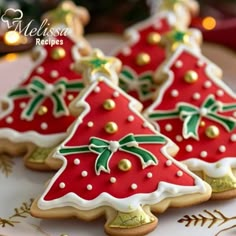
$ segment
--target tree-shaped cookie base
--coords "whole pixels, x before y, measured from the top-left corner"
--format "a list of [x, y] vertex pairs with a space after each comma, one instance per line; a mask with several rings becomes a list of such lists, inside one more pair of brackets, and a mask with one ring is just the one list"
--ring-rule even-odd
[[213, 192], [212, 198], [230, 198], [236, 196], [236, 177], [235, 173], [236, 161], [236, 128], [236, 120], [235, 116], [236, 112], [236, 96], [224, 82], [220, 80], [221, 70], [206, 58], [199, 52], [195, 52], [191, 49], [181, 45], [177, 50], [164, 64], [162, 68], [157, 74], [157, 78], [166, 75], [166, 81], [160, 90], [159, 96], [154, 103], [145, 113], [148, 118], [158, 124], [160, 131], [175, 141], [181, 149], [175, 157], [178, 161], [183, 161], [191, 170], [196, 172], [206, 181], [211, 185]]
[[122, 91], [114, 82], [118, 80], [117, 71], [120, 65], [117, 59], [104, 57], [101, 52], [96, 51], [89, 57], [82, 58], [79, 67], [84, 70], [84, 79], [91, 82], [81, 94], [74, 100], [70, 106], [72, 114], [79, 116], [69, 130], [68, 137], [49, 158], [62, 160], [64, 164], [52, 179], [43, 195], [34, 202], [31, 211], [34, 216], [50, 218], [63, 217], [61, 218], [76, 216], [85, 220], [90, 220], [105, 214], [107, 219], [105, 230], [109, 235], [144, 235], [153, 230], [157, 224], [157, 219], [150, 211], [161, 213], [169, 206], [185, 206], [194, 204], [209, 199], [210, 187], [173, 159], [170, 155], [176, 153], [177, 148], [169, 139], [158, 133], [154, 129], [138, 112], [141, 108], [141, 104]]
[[[34, 68], [27, 75], [23, 82], [14, 89], [9, 92], [2, 102], [2, 107], [0, 115], [0, 154], [2, 153], [14, 156], [24, 155], [25, 164], [29, 167], [35, 169], [44, 170], [48, 168], [45, 164], [45, 159], [50, 151], [65, 137], [65, 133], [69, 125], [74, 121], [74, 117], [69, 114], [68, 106], [72, 99], [77, 96], [80, 91], [84, 86], [79, 75], [73, 70], [73, 62], [83, 55], [87, 55], [90, 49], [82, 35], [82, 28], [80, 31], [80, 37], [72, 32], [65, 31], [66, 25], [57, 25], [63, 23], [58, 19], [70, 19], [72, 16], [77, 18], [77, 27], [79, 19], [79, 13], [83, 14], [87, 13], [84, 9], [77, 8], [71, 3], [65, 1], [57, 9], [57, 15], [51, 13], [56, 19], [52, 27], [62, 33], [58, 37], [46, 38], [43, 40], [54, 40], [55, 45], [36, 46], [32, 54], [35, 64]], [[67, 32], [66, 36], [63, 32]]]

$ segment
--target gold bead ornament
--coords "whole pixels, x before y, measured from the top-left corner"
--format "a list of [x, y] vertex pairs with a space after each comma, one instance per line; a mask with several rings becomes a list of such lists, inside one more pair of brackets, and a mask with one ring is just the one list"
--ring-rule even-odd
[[37, 113], [39, 113], [37, 114], [41, 116], [44, 115], [48, 112], [48, 108], [45, 106], [40, 106]]
[[118, 167], [120, 170], [125, 172], [130, 170], [132, 167], [132, 166], [131, 162], [127, 159], [121, 159], [118, 164]]
[[66, 52], [65, 52], [64, 48], [60, 47], [55, 47], [51, 52], [51, 58], [55, 60], [59, 60], [64, 58], [66, 56]]
[[147, 42], [151, 45], [156, 45], [161, 41], [161, 37], [159, 33], [153, 32], [152, 32], [148, 35], [147, 40]]
[[151, 59], [149, 54], [145, 53], [139, 53], [136, 58], [136, 64], [140, 66], [143, 66], [148, 64], [149, 63]]
[[110, 99], [106, 99], [103, 104], [103, 107], [104, 109], [109, 111], [114, 109], [116, 106], [116, 104], [114, 100]]
[[186, 72], [184, 76], [184, 78], [185, 82], [191, 84], [197, 82], [198, 78], [198, 74], [194, 71], [192, 70], [190, 70]]
[[116, 133], [118, 130], [118, 125], [114, 122], [111, 121], [107, 123], [106, 124], [104, 128], [107, 133], [112, 134]]
[[208, 127], [207, 126], [205, 133], [207, 137], [212, 139], [217, 138], [220, 134], [219, 128], [213, 125], [212, 125]]

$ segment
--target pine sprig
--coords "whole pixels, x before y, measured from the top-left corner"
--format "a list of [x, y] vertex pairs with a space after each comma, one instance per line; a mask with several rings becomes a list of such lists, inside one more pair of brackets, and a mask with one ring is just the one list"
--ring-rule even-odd
[[232, 220], [236, 220], [236, 216], [232, 217], [226, 217], [223, 213], [218, 210], [214, 210], [213, 213], [207, 210], [204, 210], [204, 213], [206, 214], [190, 215], [192, 216], [186, 215], [182, 218], [178, 220], [178, 223], [185, 223], [185, 227], [188, 227], [192, 225], [195, 226], [199, 225], [202, 227], [208, 224], [208, 226], [206, 227], [210, 228], [216, 225], [217, 223], [217, 226], [220, 226]]
[[7, 178], [12, 172], [12, 171], [14, 163], [11, 157], [10, 157], [6, 155], [1, 155], [0, 158], [0, 170]]
[[32, 204], [33, 200], [34, 199], [30, 199], [29, 203], [25, 202], [23, 202], [21, 206], [19, 208], [15, 208], [14, 210], [14, 214], [7, 218], [8, 219], [0, 218], [0, 226], [5, 227], [8, 225], [14, 227], [15, 225], [16, 224], [21, 222], [19, 221], [17, 221], [16, 218], [25, 218], [29, 216], [30, 214], [30, 208]]
[[31, 198], [29, 203], [23, 202], [21, 206], [19, 207], [21, 208], [16, 208], [14, 209], [15, 213], [16, 214], [14, 214], [8, 218], [11, 219], [17, 217], [26, 218], [30, 213], [30, 208], [33, 201], [33, 198], [32, 200]]

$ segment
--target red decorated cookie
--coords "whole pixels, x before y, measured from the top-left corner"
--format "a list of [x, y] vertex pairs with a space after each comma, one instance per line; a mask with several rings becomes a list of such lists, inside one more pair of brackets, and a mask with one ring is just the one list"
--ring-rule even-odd
[[[57, 28], [63, 34], [56, 37], [44, 39], [56, 42], [55, 46], [50, 45], [40, 46], [36, 47], [33, 53], [33, 57], [36, 61], [34, 68], [28, 74], [21, 84], [9, 92], [2, 102], [2, 110], [0, 114], [0, 153], [12, 155], [25, 155], [26, 165], [32, 168], [39, 169], [43, 169], [47, 168], [43, 160], [47, 157], [49, 151], [63, 139], [69, 125], [74, 121], [74, 117], [69, 114], [68, 105], [78, 94], [84, 86], [80, 76], [73, 69], [73, 63], [84, 54], [88, 53], [89, 49], [88, 45], [81, 35], [78, 39], [75, 34], [67, 32], [67, 34], [63, 33], [67, 26], [55, 25], [53, 29]], [[67, 14], [74, 15], [73, 10], [67, 9]], [[56, 11], [63, 10], [63, 3]]]
[[[120, 87], [125, 91], [140, 101], [141, 101], [145, 108], [152, 103], [155, 97], [158, 86], [153, 80], [153, 73], [165, 59], [165, 50], [161, 44], [163, 34], [177, 26], [184, 30], [189, 25], [190, 12], [197, 11], [197, 4], [193, 1], [161, 1], [160, 5], [153, 7], [159, 13], [155, 13], [153, 16], [146, 20], [137, 24], [126, 30], [125, 35], [127, 42], [122, 45], [119, 50], [116, 51], [114, 55], [122, 61], [123, 66], [120, 75]], [[182, 18], [178, 17], [182, 11]]]
[[83, 219], [90, 220], [104, 214], [108, 217], [104, 230], [110, 235], [144, 235], [153, 230], [157, 224], [157, 219], [150, 211], [162, 212], [169, 206], [187, 206], [207, 199], [210, 193], [209, 188], [204, 182], [171, 157], [177, 150], [176, 146], [166, 137], [155, 131], [152, 125], [145, 120], [139, 112], [141, 104], [121, 90], [114, 81], [118, 81], [117, 70], [121, 64], [117, 59], [104, 57], [100, 51], [96, 51], [89, 57], [82, 58], [79, 66], [84, 72], [84, 78], [89, 84], [83, 92], [74, 100], [70, 106], [72, 113], [78, 116], [69, 131], [66, 139], [49, 158], [62, 160], [64, 164], [52, 179], [43, 195], [33, 203], [31, 210], [33, 215], [41, 218], [69, 217], [76, 216]]
[[175, 52], [163, 65], [161, 70], [157, 71], [156, 78], [165, 76], [166, 80], [161, 88], [158, 96], [155, 102], [146, 110], [145, 115], [150, 119], [157, 124], [161, 132], [177, 143], [180, 149], [175, 158], [187, 165], [189, 169], [197, 173], [206, 181], [211, 185], [213, 192], [213, 198], [228, 198], [236, 195], [236, 178], [235, 174], [236, 160], [236, 97], [234, 92], [220, 79], [221, 71], [218, 67], [206, 58], [198, 51], [194, 51], [190, 48], [182, 45]]

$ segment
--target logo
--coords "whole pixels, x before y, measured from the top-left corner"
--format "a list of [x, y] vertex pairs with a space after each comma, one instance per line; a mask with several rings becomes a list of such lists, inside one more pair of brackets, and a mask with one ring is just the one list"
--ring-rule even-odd
[[19, 9], [8, 8], [1, 17], [1, 21], [6, 24], [8, 29], [12, 31], [16, 31], [25, 36], [26, 37], [35, 37], [36, 46], [37, 45], [48, 45], [52, 46], [57, 45], [63, 45], [63, 40], [56, 39], [56, 37], [61, 36], [66, 36], [70, 33], [70, 29], [68, 28], [64, 28], [50, 27], [50, 24], [47, 18], [42, 21], [40, 26], [36, 28], [33, 19], [25, 25], [23, 21], [23, 12]]
[[[1, 18], [2, 22], [6, 23], [9, 30], [12, 27], [23, 18], [23, 12], [21, 10], [17, 9], [10, 8], [6, 10], [4, 14], [3, 14]], [[9, 16], [15, 16], [11, 21], [9, 18]]]

